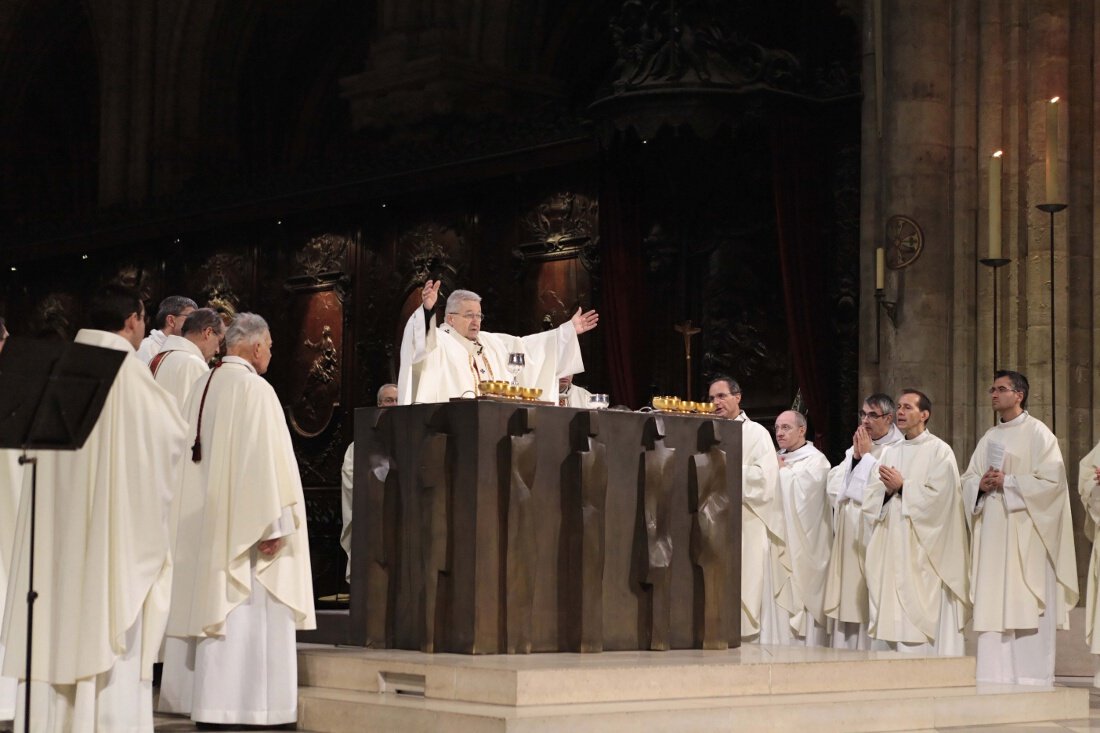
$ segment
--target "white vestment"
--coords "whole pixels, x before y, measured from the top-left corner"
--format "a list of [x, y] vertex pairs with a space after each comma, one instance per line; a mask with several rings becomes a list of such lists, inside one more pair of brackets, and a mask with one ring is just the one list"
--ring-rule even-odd
[[[244, 360], [230, 355], [195, 386], [187, 403], [190, 436], [193, 440], [201, 416], [201, 461], [185, 460], [181, 488], [172, 507], [171, 529], [176, 567], [168, 632], [171, 637], [194, 639], [193, 659], [166, 656], [161, 710], [188, 713], [195, 721], [228, 724], [273, 725], [293, 722], [297, 716], [297, 675], [294, 629], [316, 628], [303, 492], [293, 447], [281, 405], [273, 388]], [[262, 540], [282, 538], [283, 546], [273, 557], [260, 554], [255, 547]]]
[[341, 473], [341, 494], [342, 528], [339, 540], [341, 546], [348, 557], [345, 578], [350, 584], [351, 544], [353, 509], [354, 463], [354, 441], [348, 447], [344, 456]]
[[[974, 630], [978, 633], [977, 677], [979, 681], [1048, 685], [1053, 684], [1055, 628], [1068, 628], [1068, 613], [1079, 597], [1066, 472], [1058, 442], [1047, 427], [1025, 411], [1019, 417], [991, 428], [978, 443], [966, 472], [962, 475], [964, 506], [973, 513], [971, 588]], [[1003, 454], [1004, 490], [981, 494], [978, 484], [1002, 448]]]
[[826, 493], [826, 480], [830, 467], [827, 458], [809, 441], [793, 452], [778, 452], [784, 463], [778, 470], [778, 483], [785, 526], [786, 549], [790, 559], [791, 594], [780, 593], [781, 598], [790, 597], [794, 602], [789, 609], [791, 642], [808, 646], [827, 646], [827, 621], [824, 611], [824, 591], [832, 537], [831, 512]]
[[1096, 469], [1100, 464], [1100, 443], [1080, 461], [1078, 481], [1079, 494], [1085, 510], [1083, 533], [1092, 543], [1087, 579], [1086, 598], [1086, 628], [1085, 639], [1092, 654], [1100, 654], [1100, 634], [1096, 634], [1098, 607], [1097, 599], [1100, 588], [1097, 577], [1100, 572], [1100, 536], [1097, 531], [1100, 521], [1100, 489], [1096, 477]]
[[741, 594], [741, 635], [743, 639], [765, 643], [782, 643], [789, 639], [790, 618], [787, 609], [793, 606], [793, 600], [787, 597], [782, 604], [775, 597], [789, 587], [790, 566], [784, 543], [785, 529], [778, 485], [778, 463], [770, 433], [761, 425], [752, 421], [742, 410], [735, 420], [742, 422], [742, 567]]
[[506, 367], [509, 353], [525, 353], [525, 366], [518, 376], [518, 383], [522, 386], [542, 389], [540, 400], [553, 400], [558, 391], [558, 379], [563, 376], [583, 372], [584, 367], [577, 335], [571, 321], [567, 321], [556, 329], [520, 338], [504, 334], [480, 332], [476, 342], [466, 339], [447, 325], [437, 327], [434, 316], [427, 319], [421, 307], [413, 313], [406, 325], [401, 346], [401, 364], [398, 382], [398, 403], [402, 405], [421, 403], [445, 402], [453, 398], [478, 396], [478, 381], [511, 379]]
[[137, 350], [137, 356], [144, 364], [148, 365], [155, 354], [159, 352], [167, 337], [163, 332], [157, 329], [152, 329], [140, 344]]
[[896, 468], [903, 476], [902, 490], [889, 497], [877, 471], [866, 486], [862, 507], [872, 530], [866, 552], [866, 573], [870, 612], [869, 633], [872, 638], [888, 643], [893, 650], [935, 653], [944, 656], [964, 655], [963, 628], [969, 616], [967, 513], [963, 508], [960, 477], [951, 447], [926, 430], [919, 435], [882, 449], [878, 465]]
[[[23, 466], [19, 464], [20, 450], [0, 450], [0, 621], [3, 620], [6, 594], [16, 527], [16, 519], [24, 476]], [[18, 679], [14, 676], [8, 677], [0, 674], [0, 721], [8, 721], [14, 719]], [[0, 640], [0, 671], [4, 655], [4, 645]]]
[[864, 490], [873, 473], [877, 471], [877, 460], [885, 447], [903, 440], [903, 435], [892, 423], [887, 433], [873, 442], [870, 453], [862, 455], [859, 461], [854, 460], [852, 447], [848, 448], [841, 463], [831, 469], [827, 481], [827, 492], [834, 511], [834, 536], [830, 556], [825, 593], [825, 614], [834, 620], [833, 646], [839, 648], [870, 649], [870, 641], [867, 631], [869, 615], [865, 569], [866, 545], [870, 535], [870, 529], [862, 512]]
[[578, 385], [571, 384], [569, 388], [565, 394], [559, 393], [559, 406], [574, 408], [587, 409], [592, 395], [590, 391]]
[[166, 338], [158, 354], [163, 354], [154, 373], [155, 381], [175, 397], [181, 411], [183, 410], [192, 387], [201, 376], [209, 371], [207, 363], [197, 345], [184, 337], [172, 335]]
[[[171, 568], [166, 520], [187, 430], [173, 398], [156, 385], [148, 368], [135, 357], [131, 343], [115, 333], [81, 329], [76, 342], [126, 352], [100, 416], [83, 447], [77, 451], [37, 451], [37, 508], [34, 587], [40, 594], [34, 608], [33, 720], [45, 730], [152, 730], [152, 665], [160, 646], [167, 617]], [[5, 609], [3, 636], [6, 644], [4, 674], [24, 677], [26, 606], [16, 602]], [[27, 573], [29, 491], [23, 493], [7, 598], [26, 597]]]

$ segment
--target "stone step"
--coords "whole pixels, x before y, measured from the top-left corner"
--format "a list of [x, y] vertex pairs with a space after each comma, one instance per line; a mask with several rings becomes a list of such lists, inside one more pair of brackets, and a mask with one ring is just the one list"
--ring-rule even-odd
[[907, 656], [891, 652], [854, 652], [843, 650], [748, 645], [729, 651], [676, 650], [667, 652], [608, 652], [597, 654], [548, 654], [480, 656], [445, 654], [429, 655], [411, 651], [321, 647], [299, 649], [299, 682], [301, 686], [373, 693], [391, 692], [420, 695], [432, 700], [508, 706], [555, 705], [618, 702], [633, 700], [653, 701], [740, 696], [780, 695], [919, 688], [973, 687], [975, 660], [971, 657], [944, 658]]
[[515, 706], [440, 700], [394, 692], [382, 693], [343, 689], [300, 688], [299, 727], [320, 733], [401, 731], [405, 733], [437, 732], [458, 733], [549, 733], [557, 730], [572, 733], [612, 733], [644, 731], [688, 732], [810, 730], [816, 733], [933, 730], [947, 726], [988, 725], [1087, 718], [1088, 714], [1088, 691], [1083, 689], [1000, 686], [946, 687], [791, 694], [753, 694], [733, 696], [571, 704]]

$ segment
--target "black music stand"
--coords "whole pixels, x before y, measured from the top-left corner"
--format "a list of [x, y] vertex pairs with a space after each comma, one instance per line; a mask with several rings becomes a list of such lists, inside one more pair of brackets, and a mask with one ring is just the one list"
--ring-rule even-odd
[[35, 516], [37, 459], [26, 455], [27, 450], [75, 450], [81, 448], [97, 421], [111, 386], [126, 356], [126, 352], [75, 343], [15, 338], [9, 340], [0, 355], [0, 448], [23, 450], [19, 463], [31, 465], [32, 477], [30, 496], [26, 661], [24, 731], [30, 731], [33, 622], [33, 604], [37, 597], [34, 585]]

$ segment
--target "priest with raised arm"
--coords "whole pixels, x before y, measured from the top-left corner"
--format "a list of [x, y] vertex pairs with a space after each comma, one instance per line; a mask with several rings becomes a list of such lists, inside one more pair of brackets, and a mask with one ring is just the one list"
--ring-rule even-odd
[[[186, 428], [173, 397], [156, 385], [148, 368], [134, 353], [144, 334], [144, 308], [136, 292], [112, 286], [96, 294], [88, 308], [88, 326], [77, 333], [75, 342], [125, 353], [100, 415], [83, 447], [75, 451], [37, 451], [36, 559], [34, 585], [39, 595], [34, 607], [31, 718], [37, 731], [153, 731], [152, 668], [164, 634], [171, 580], [171, 566], [166, 518], [186, 441]], [[3, 675], [25, 678], [27, 604], [15, 601], [6, 610], [2, 635], [6, 644]], [[8, 601], [26, 598], [29, 535], [27, 525], [30, 491], [23, 492], [9, 584]], [[23, 693], [19, 694], [15, 730], [22, 729]]]
[[407, 322], [402, 341], [398, 391], [399, 404], [442, 402], [454, 398], [479, 396], [478, 382], [511, 379], [507, 368], [509, 353], [524, 353], [526, 364], [518, 376], [520, 386], [540, 388], [542, 400], [552, 399], [557, 394], [559, 377], [582, 372], [584, 368], [577, 336], [597, 327], [598, 316], [594, 309], [583, 313], [580, 307], [570, 320], [553, 330], [523, 337], [481, 331], [483, 316], [480, 296], [468, 290], [455, 290], [446, 300], [445, 325], [438, 327], [432, 312], [436, 305], [441, 281], [428, 280], [421, 291], [423, 307], [416, 310]]
[[951, 447], [926, 429], [933, 410], [930, 399], [921, 391], [905, 388], [897, 400], [897, 424], [905, 439], [882, 450], [877, 470], [865, 490], [862, 508], [872, 530], [866, 553], [866, 572], [870, 611], [869, 636], [894, 651], [958, 657], [964, 654], [963, 628], [969, 617], [970, 605], [968, 581], [968, 530], [956, 460]]
[[184, 463], [182, 485], [171, 515], [175, 567], [168, 635], [193, 641], [192, 653], [182, 659], [166, 656], [160, 706], [164, 712], [188, 713], [197, 723], [270, 726], [294, 723], [297, 718], [297, 677], [296, 630], [316, 627], [303, 491], [289, 431], [281, 404], [272, 386], [263, 377], [271, 360], [272, 339], [266, 322], [256, 314], [239, 313], [225, 334], [227, 356], [194, 387], [186, 407], [192, 450]]
[[997, 370], [989, 392], [998, 423], [982, 436], [962, 477], [965, 508], [973, 513], [971, 588], [973, 603], [973, 630], [978, 633], [976, 675], [978, 682], [985, 682], [1049, 686], [1054, 683], [1056, 628], [1069, 629], [1069, 611], [1078, 600], [1077, 574], [1067, 476], [1058, 441], [1050, 430], [1026, 411], [1029, 385], [1025, 376], [1017, 371]]

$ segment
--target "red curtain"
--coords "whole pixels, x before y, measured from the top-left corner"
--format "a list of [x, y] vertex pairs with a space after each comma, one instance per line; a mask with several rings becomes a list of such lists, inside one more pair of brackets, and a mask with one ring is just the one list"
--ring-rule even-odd
[[624, 404], [636, 409], [648, 400], [644, 373], [648, 361], [645, 356], [642, 328], [646, 320], [646, 286], [640, 215], [641, 204], [639, 186], [643, 178], [631, 149], [638, 144], [615, 143], [610, 149], [604, 149], [599, 206], [599, 229], [603, 254], [602, 271], [603, 309], [601, 319], [611, 384], [611, 400], [613, 404]]
[[823, 145], [813, 120], [779, 115], [772, 128], [773, 187], [778, 234], [778, 246], [783, 283], [789, 342], [793, 358], [796, 378], [808, 411], [813, 431], [812, 440], [825, 451], [824, 432], [829, 423], [828, 385], [830, 381], [829, 332], [826, 303], [829, 266], [827, 239], [822, 230], [826, 220], [829, 180]]

